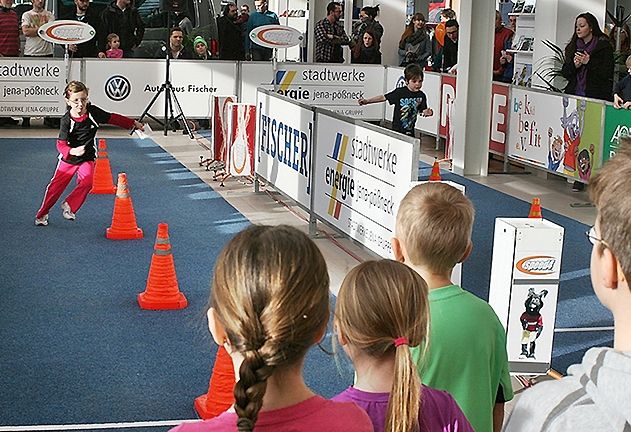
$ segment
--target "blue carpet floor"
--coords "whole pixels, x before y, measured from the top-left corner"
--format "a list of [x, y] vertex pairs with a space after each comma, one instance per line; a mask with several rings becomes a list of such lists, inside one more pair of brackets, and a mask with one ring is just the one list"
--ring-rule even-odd
[[[139, 226], [145, 231], [145, 238], [133, 241], [109, 241], [103, 236], [111, 221], [114, 196], [91, 195], [73, 223], [62, 218], [59, 204], [51, 210], [49, 227], [34, 227], [33, 218], [57, 162], [53, 139], [0, 139], [1, 181], [0, 233], [5, 251], [0, 258], [1, 285], [0, 294], [0, 425], [116, 422], [194, 418], [193, 399], [206, 391], [216, 348], [209, 338], [204, 317], [212, 268], [218, 252], [232, 235], [247, 225], [248, 221], [195, 175], [150, 140], [114, 139], [107, 140], [113, 172], [126, 172]], [[493, 223], [495, 216], [524, 216], [530, 205], [464, 179], [452, 179], [464, 183], [478, 211], [474, 233], [475, 251], [464, 266], [463, 286], [481, 297], [488, 295]], [[188, 297], [190, 307], [179, 311], [145, 312], [138, 307], [135, 296], [144, 290], [158, 222], [167, 222], [181, 291]], [[587, 275], [562, 282], [557, 327], [611, 325], [611, 316], [596, 302]], [[314, 348], [307, 357], [306, 380], [321, 395], [332, 396], [350, 384], [353, 375], [344, 356], [339, 356], [340, 363]], [[567, 228], [562, 273], [581, 271], [589, 266], [589, 246], [583, 234], [586, 226], [544, 210], [545, 217]], [[556, 337], [553, 367], [564, 372], [590, 345], [610, 345], [611, 332], [582, 334], [563, 334]], [[419, 175], [427, 178], [429, 168], [422, 166]], [[330, 337], [323, 344], [330, 348]]]

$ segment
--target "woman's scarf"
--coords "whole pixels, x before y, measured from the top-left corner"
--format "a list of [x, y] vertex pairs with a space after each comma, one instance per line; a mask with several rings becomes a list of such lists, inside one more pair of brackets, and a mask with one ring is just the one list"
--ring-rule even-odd
[[[577, 81], [575, 91], [575, 95], [585, 96], [587, 80], [587, 65], [581, 65], [577, 70]], [[592, 37], [592, 40], [587, 44], [580, 38], [577, 39], [576, 46], [576, 51], [582, 51], [590, 55], [597, 45], [598, 41], [598, 37]]]

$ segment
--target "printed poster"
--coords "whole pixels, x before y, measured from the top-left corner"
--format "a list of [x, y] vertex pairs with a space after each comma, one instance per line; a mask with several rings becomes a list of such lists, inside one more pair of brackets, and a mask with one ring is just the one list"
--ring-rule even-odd
[[572, 97], [513, 88], [511, 103], [511, 113], [509, 131], [508, 155], [515, 158], [550, 171], [587, 182], [600, 159], [601, 124], [602, 118], [602, 105], [598, 102]]

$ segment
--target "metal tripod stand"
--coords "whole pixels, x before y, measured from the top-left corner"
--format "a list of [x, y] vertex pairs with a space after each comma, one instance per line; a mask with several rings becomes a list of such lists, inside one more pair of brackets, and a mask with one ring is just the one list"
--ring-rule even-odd
[[[174, 133], [177, 129], [178, 122], [180, 119], [184, 129], [191, 139], [194, 138], [187, 119], [178, 100], [170, 80], [170, 67], [169, 44], [165, 45], [166, 65], [166, 76], [165, 81], [160, 87], [141, 115], [138, 121], [142, 122], [146, 115], [164, 127], [164, 136], [166, 136], [170, 127]], [[164, 92], [165, 99], [164, 117], [163, 121], [150, 114], [149, 111], [158, 98]], [[174, 115], [174, 107], [177, 111], [177, 115]]]

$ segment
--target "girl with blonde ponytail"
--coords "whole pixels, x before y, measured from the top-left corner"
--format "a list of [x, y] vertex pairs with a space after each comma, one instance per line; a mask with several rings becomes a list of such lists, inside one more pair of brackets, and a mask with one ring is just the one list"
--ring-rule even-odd
[[212, 281], [211, 306], [208, 312], [209, 327], [216, 344], [224, 346], [232, 358], [237, 382], [234, 390], [235, 404], [230, 410], [213, 419], [201, 422], [181, 424], [171, 432], [225, 431], [255, 432], [312, 431], [372, 431], [372, 425], [366, 413], [353, 404], [331, 402], [313, 393], [305, 384], [302, 371], [306, 352], [325, 334], [329, 315], [329, 278], [325, 261], [317, 246], [303, 233], [289, 226], [252, 226], [238, 234], [225, 246], [218, 257]]
[[356, 372], [356, 383], [334, 398], [335, 401], [354, 402], [367, 412], [372, 421], [375, 432], [421, 432], [440, 431], [463, 432], [474, 431], [453, 398], [446, 392], [433, 389], [422, 385], [409, 348], [413, 346], [426, 346], [429, 329], [429, 315], [428, 286], [419, 274], [404, 264], [390, 260], [364, 262], [351, 270], [342, 283], [337, 299], [334, 322], [338, 340], [354, 364]]

